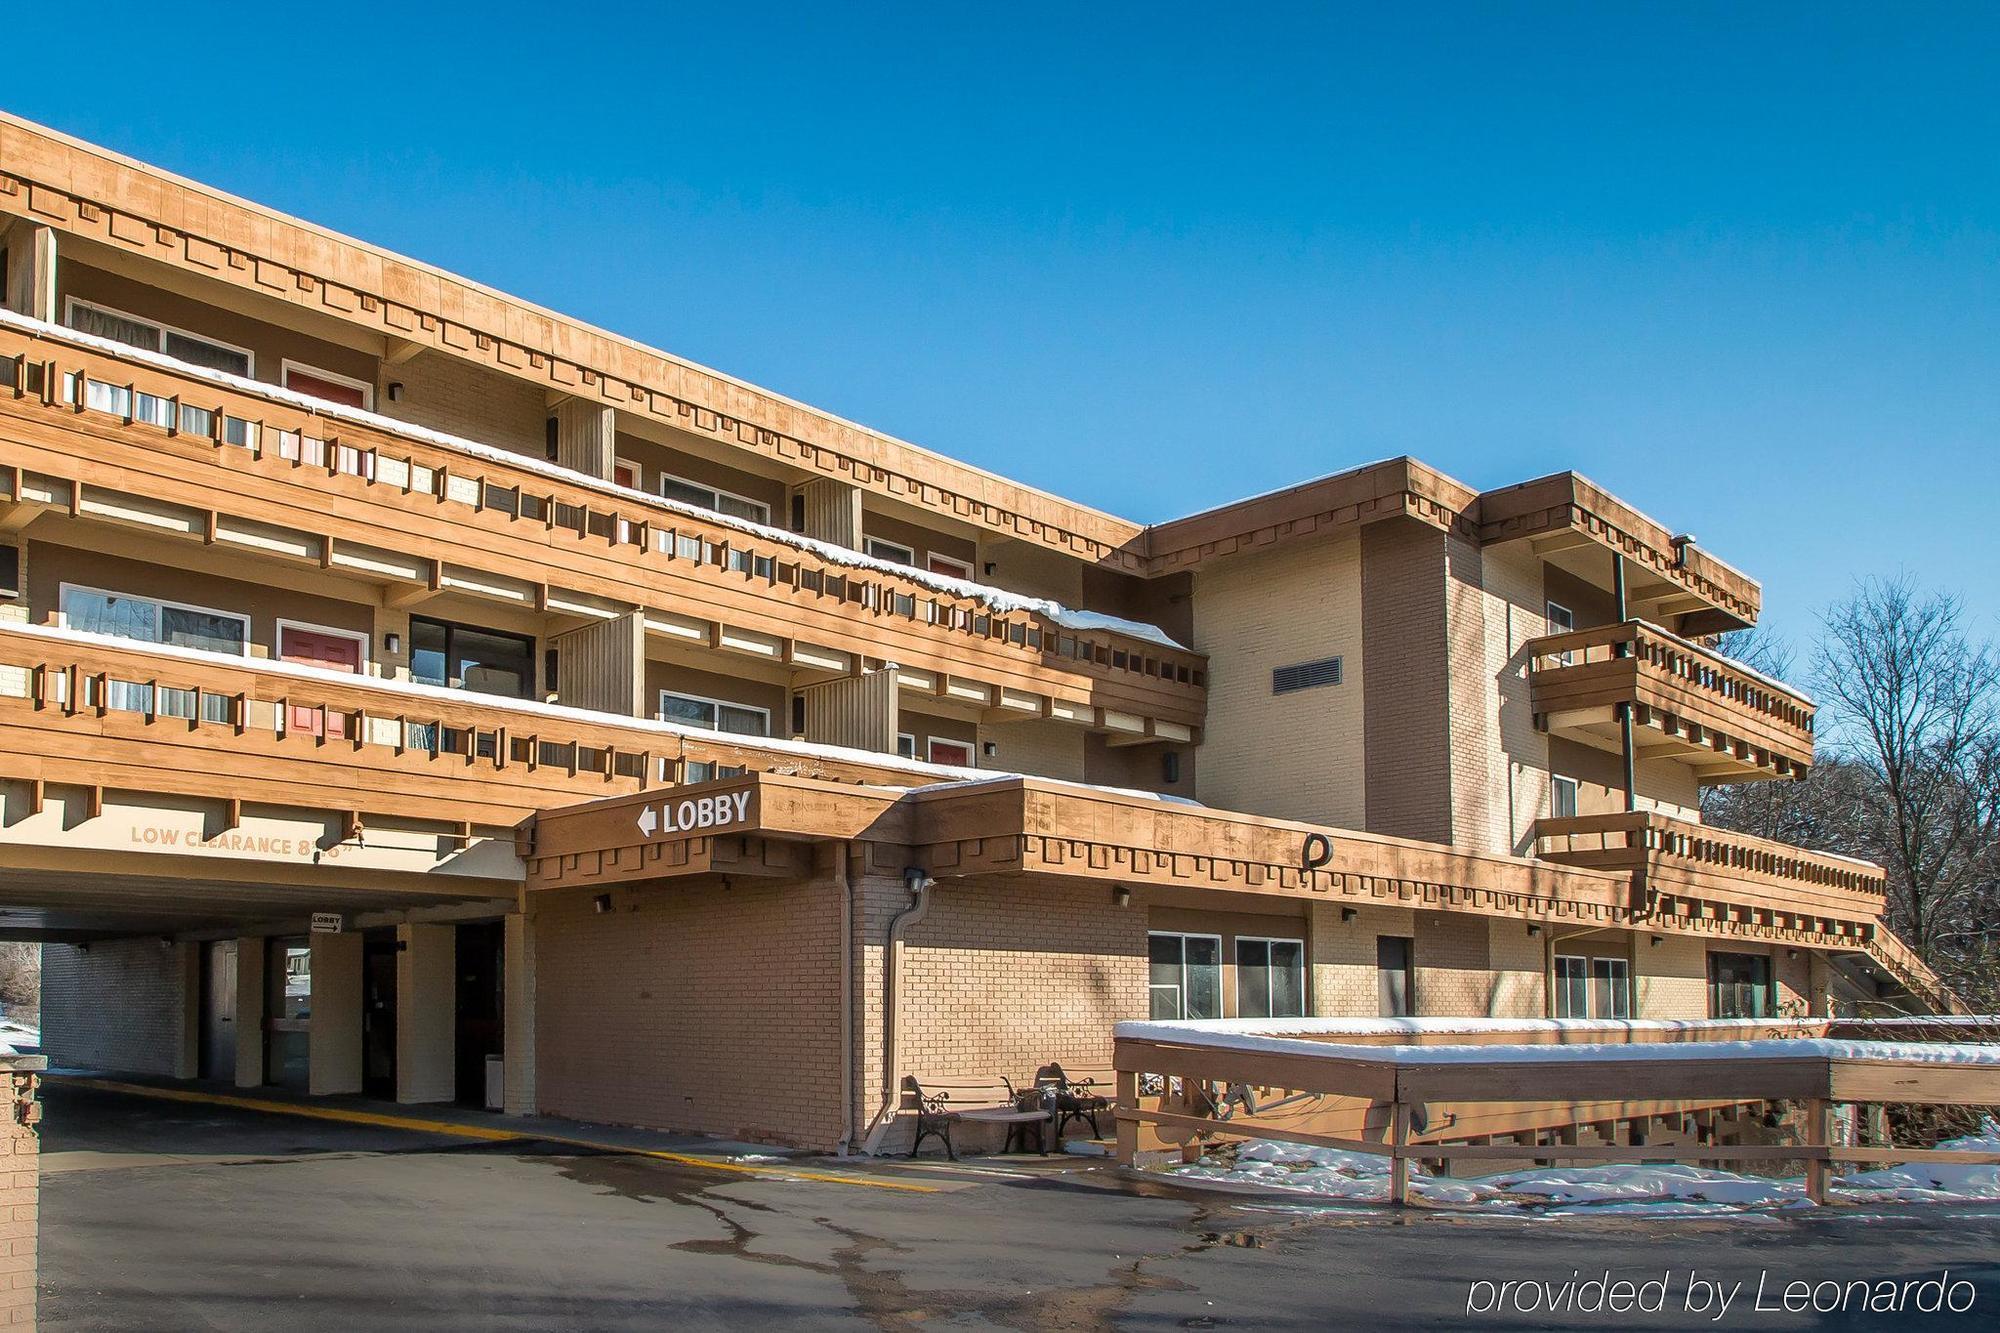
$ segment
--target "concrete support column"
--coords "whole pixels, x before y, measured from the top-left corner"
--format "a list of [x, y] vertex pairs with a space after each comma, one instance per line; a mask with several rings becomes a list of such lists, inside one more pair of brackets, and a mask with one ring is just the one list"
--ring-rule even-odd
[[311, 935], [311, 1013], [309, 1029], [309, 1092], [314, 1095], [359, 1094], [363, 1084], [363, 938], [357, 933]]
[[8, 252], [8, 276], [5, 304], [10, 310], [54, 323], [57, 317], [56, 288], [57, 254], [57, 234], [52, 228], [23, 222], [5, 235], [4, 243]]
[[174, 1078], [193, 1079], [199, 1077], [200, 1026], [202, 1021], [201, 1006], [200, 945], [189, 941], [178, 941], [173, 945], [175, 968], [179, 978], [182, 1001], [174, 1057]]
[[858, 551], [862, 544], [862, 513], [861, 494], [858, 488], [832, 479], [818, 478], [799, 488], [804, 498], [805, 535]]
[[506, 1114], [531, 1115], [538, 1110], [535, 1051], [536, 1041], [536, 995], [534, 939], [531, 922], [524, 908], [504, 917], [504, 995], [503, 999], [504, 1107]]
[[261, 937], [242, 937], [237, 941], [236, 1086], [246, 1088], [260, 1087], [265, 1081], [266, 956], [267, 942]]
[[615, 463], [615, 412], [613, 408], [571, 397], [558, 404], [551, 413], [556, 423], [556, 462], [560, 465], [605, 480], [613, 480]]
[[397, 957], [396, 1099], [400, 1103], [448, 1102], [456, 1096], [456, 927], [451, 925], [404, 924], [397, 927], [399, 950]]

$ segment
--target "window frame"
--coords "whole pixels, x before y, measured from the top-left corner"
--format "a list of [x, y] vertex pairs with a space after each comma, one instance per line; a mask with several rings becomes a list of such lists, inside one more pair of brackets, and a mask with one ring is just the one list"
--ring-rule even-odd
[[[375, 401], [375, 388], [373, 384], [287, 357], [281, 359], [279, 386], [287, 391], [313, 397], [302, 390], [292, 389], [287, 381], [293, 371], [332, 383], [356, 389], [363, 393], [364, 401], [359, 410], [373, 412]], [[348, 405], [335, 403], [334, 406], [345, 407]]]
[[[909, 568], [916, 568], [917, 551], [914, 547], [885, 538], [863, 534], [863, 553], [873, 559], [885, 561]], [[901, 554], [889, 554], [877, 547]]]
[[[907, 732], [898, 732], [896, 738], [898, 757], [915, 760], [917, 751], [915, 734]], [[904, 748], [907, 741], [907, 749]]]
[[[489, 626], [451, 620], [436, 616], [412, 614], [405, 628], [409, 638], [408, 668], [414, 681], [414, 664], [416, 653], [415, 630], [418, 622], [441, 627], [445, 630], [444, 665], [446, 673], [441, 688], [494, 698], [517, 698], [534, 701], [539, 683], [537, 676], [537, 651], [542, 642], [537, 636]], [[456, 634], [461, 629], [492, 636], [519, 640], [527, 646], [527, 669], [526, 694], [519, 696], [498, 695], [472, 689], [462, 683], [453, 685], [451, 672], [456, 656]]]
[[1179, 998], [1177, 1018], [1163, 1021], [1204, 1021], [1200, 1019], [1190, 1019], [1187, 1012], [1188, 978], [1188, 965], [1185, 942], [1190, 939], [1212, 940], [1215, 946], [1216, 996], [1218, 1013], [1214, 1017], [1219, 1020], [1224, 1017], [1226, 991], [1223, 975], [1226, 957], [1221, 934], [1197, 931], [1147, 930], [1149, 964], [1148, 991], [1150, 1016], [1152, 993], [1160, 987], [1150, 979], [1151, 943], [1156, 938], [1172, 938], [1181, 942], [1180, 977], [1174, 987]]
[[767, 739], [771, 737], [771, 710], [760, 706], [742, 704], [735, 701], [694, 694], [662, 687], [656, 691], [656, 720], [681, 725], [692, 725], [667, 716], [665, 702], [669, 697], [708, 705], [714, 710], [715, 724], [704, 729], [723, 735], [750, 735], [754, 733], [732, 732], [724, 731], [720, 726], [722, 708], [732, 708], [742, 712], [759, 714], [763, 719], [764, 731], [760, 734]]
[[767, 502], [662, 470], [659, 474], [654, 490], [662, 497], [682, 503], [692, 503], [666, 494], [665, 488], [670, 483], [705, 492], [719, 500], [726, 497], [761, 511], [763, 517], [759, 519], [745, 519], [741, 516], [728, 514], [720, 509], [719, 504], [696, 506], [738, 521], [756, 522], [763, 526], [771, 526], [771, 508]]
[[[1545, 596], [1545, 624], [1549, 636], [1575, 632], [1576, 622], [1574, 609]], [[1574, 664], [1574, 651], [1565, 651], [1557, 655], [1559, 664], [1566, 667]], [[1556, 615], [1559, 611], [1564, 622], [1558, 629]]]
[[[1236, 972], [1236, 1017], [1243, 1017], [1242, 994], [1243, 980], [1240, 950], [1245, 943], [1263, 946], [1265, 955], [1266, 991], [1263, 1017], [1304, 1017], [1312, 1006], [1309, 991], [1311, 970], [1307, 963], [1307, 955], [1304, 938], [1298, 937], [1272, 937], [1238, 934], [1232, 937], [1236, 953], [1234, 960]], [[1292, 945], [1298, 948], [1298, 966], [1300, 1009], [1298, 1014], [1276, 1014], [1271, 976], [1275, 969], [1270, 960], [1271, 946], [1281, 944]]]
[[[1705, 980], [1708, 999], [1709, 1017], [1715, 1019], [1730, 1017], [1761, 1020], [1774, 1017], [1777, 1009], [1777, 978], [1775, 964], [1770, 954], [1749, 952], [1741, 950], [1711, 949], [1706, 954]], [[1741, 958], [1757, 960], [1762, 963], [1761, 1000], [1762, 1013], [1750, 1014], [1722, 1015], [1717, 1001], [1719, 997], [1716, 973], [1718, 960], [1723, 958]]]
[[[1580, 784], [1577, 778], [1551, 773], [1549, 781], [1549, 804], [1550, 818], [1574, 818], [1580, 813]], [[1565, 815], [1558, 813], [1557, 791], [1565, 787], [1569, 794], [1569, 813]]]
[[[90, 585], [61, 581], [58, 588], [58, 609], [64, 628], [70, 628], [68, 603], [71, 592], [79, 592], [112, 599], [123, 599], [151, 604], [155, 611], [153, 628], [156, 636], [153, 640], [127, 640], [159, 647], [179, 647], [164, 643], [158, 636], [162, 631], [163, 610], [169, 608], [237, 621], [243, 627], [243, 650], [237, 654], [210, 654], [228, 657], [250, 657], [252, 644], [252, 619], [249, 615], [220, 608], [209, 607], [181, 600], [107, 589]], [[180, 649], [184, 651], [209, 652], [205, 649]]]
[[[74, 311], [81, 308], [152, 328], [159, 334], [159, 341], [154, 347], [147, 349], [164, 356], [169, 355], [165, 350], [166, 334], [171, 333], [242, 355], [247, 365], [242, 378], [255, 378], [256, 356], [252, 349], [234, 344], [213, 336], [166, 323], [157, 319], [142, 316], [92, 300], [71, 295], [65, 298], [64, 326], [74, 332], [86, 332], [76, 328], [72, 319]], [[199, 367], [213, 372], [213, 367]]]

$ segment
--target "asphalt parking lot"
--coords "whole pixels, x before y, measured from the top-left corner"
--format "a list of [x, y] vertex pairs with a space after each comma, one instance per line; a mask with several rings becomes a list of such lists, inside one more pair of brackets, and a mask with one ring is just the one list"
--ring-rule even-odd
[[[779, 1323], [891, 1329], [1642, 1327], [1831, 1328], [1990, 1328], [2000, 1307], [2000, 1207], [1879, 1211], [1776, 1220], [1509, 1219], [1305, 1207], [1280, 1199], [1195, 1193], [1130, 1179], [1100, 1162], [987, 1160], [973, 1168], [727, 1162], [728, 1170], [544, 1141], [481, 1142], [413, 1129], [333, 1122], [87, 1089], [49, 1081], [41, 1222], [42, 1326], [52, 1329], [586, 1328], [749, 1327]], [[1973, 1283], [1977, 1302], [1967, 1315], [1791, 1314], [1750, 1309], [1755, 1281], [1920, 1277], [1946, 1270]], [[1643, 1282], [1671, 1274], [1672, 1294], [1660, 1316], [1466, 1313], [1472, 1281], [1588, 1279], [1606, 1271]], [[1747, 1284], [1720, 1321], [1684, 1309], [1684, 1274]]]

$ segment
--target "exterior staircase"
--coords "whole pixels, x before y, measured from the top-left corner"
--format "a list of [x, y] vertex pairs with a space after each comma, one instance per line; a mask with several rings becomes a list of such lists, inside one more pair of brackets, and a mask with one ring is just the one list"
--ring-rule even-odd
[[1966, 1015], [1972, 1011], [1901, 938], [1885, 927], [1877, 926], [1869, 937], [1866, 948], [1867, 955], [1899, 983], [1916, 1002], [1935, 1014]]

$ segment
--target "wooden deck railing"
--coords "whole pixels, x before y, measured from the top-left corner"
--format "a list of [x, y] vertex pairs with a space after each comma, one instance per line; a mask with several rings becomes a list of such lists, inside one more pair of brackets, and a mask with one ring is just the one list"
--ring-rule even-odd
[[[1831, 1130], [1835, 1105], [1893, 1103], [1960, 1106], [2000, 1104], [2000, 1046], [1979, 1047], [1980, 1056], [1953, 1055], [1954, 1046], [1925, 1046], [1907, 1030], [1842, 1023], [1835, 1041], [1826, 1022], [1721, 1024], [1691, 1040], [1581, 1024], [1561, 1043], [1435, 1045], [1410, 1038], [1393, 1046], [1284, 1035], [1203, 1034], [1196, 1024], [1120, 1023], [1115, 1044], [1119, 1161], [1131, 1166], [1142, 1153], [1175, 1148], [1192, 1161], [1203, 1145], [1236, 1138], [1279, 1140], [1379, 1156], [1390, 1162], [1389, 1202], [1408, 1203], [1413, 1161], [1804, 1163], [1808, 1197], [1827, 1203], [1832, 1162], [2000, 1164], [2000, 1153], [1835, 1144]], [[1776, 1102], [1802, 1103], [1801, 1143], [1717, 1142], [1723, 1109]], [[1646, 1134], [1669, 1125], [1672, 1142]], [[1578, 1045], [1620, 1047], [1579, 1052]]]
[[1205, 708], [1205, 658], [1109, 627], [1075, 630], [1032, 608], [945, 591], [917, 577], [850, 562], [499, 450], [460, 446], [400, 423], [304, 406], [273, 390], [226, 384], [73, 342], [60, 331], [32, 332], [0, 326], [0, 414], [12, 427], [0, 457], [0, 472], [30, 471], [322, 537], [331, 563], [339, 545], [407, 553], [435, 577], [447, 565], [707, 620], [976, 682], [1005, 688], [1198, 728]]
[[[1527, 644], [1534, 712], [1543, 717], [1605, 709], [1622, 703], [1660, 712], [1678, 734], [1688, 723], [1721, 736], [1720, 756], [1801, 777], [1813, 761], [1815, 707], [1807, 698], [1721, 655], [1642, 621], [1630, 621], [1530, 640]], [[1717, 751], [1714, 739], [1703, 735], [1689, 749]]]
[[1739, 905], [1761, 910], [1877, 922], [1883, 911], [1884, 873], [1879, 867], [1647, 811], [1537, 820], [1535, 826], [1536, 856], [1561, 863], [1640, 872], [1646, 888], [1655, 893]]
[[661, 724], [360, 677], [349, 680], [309, 669], [110, 643], [88, 636], [0, 625], [0, 776], [37, 783], [175, 794], [465, 825], [512, 826], [537, 810], [745, 771], [778, 770], [842, 780], [909, 785], [913, 770], [686, 732]]

